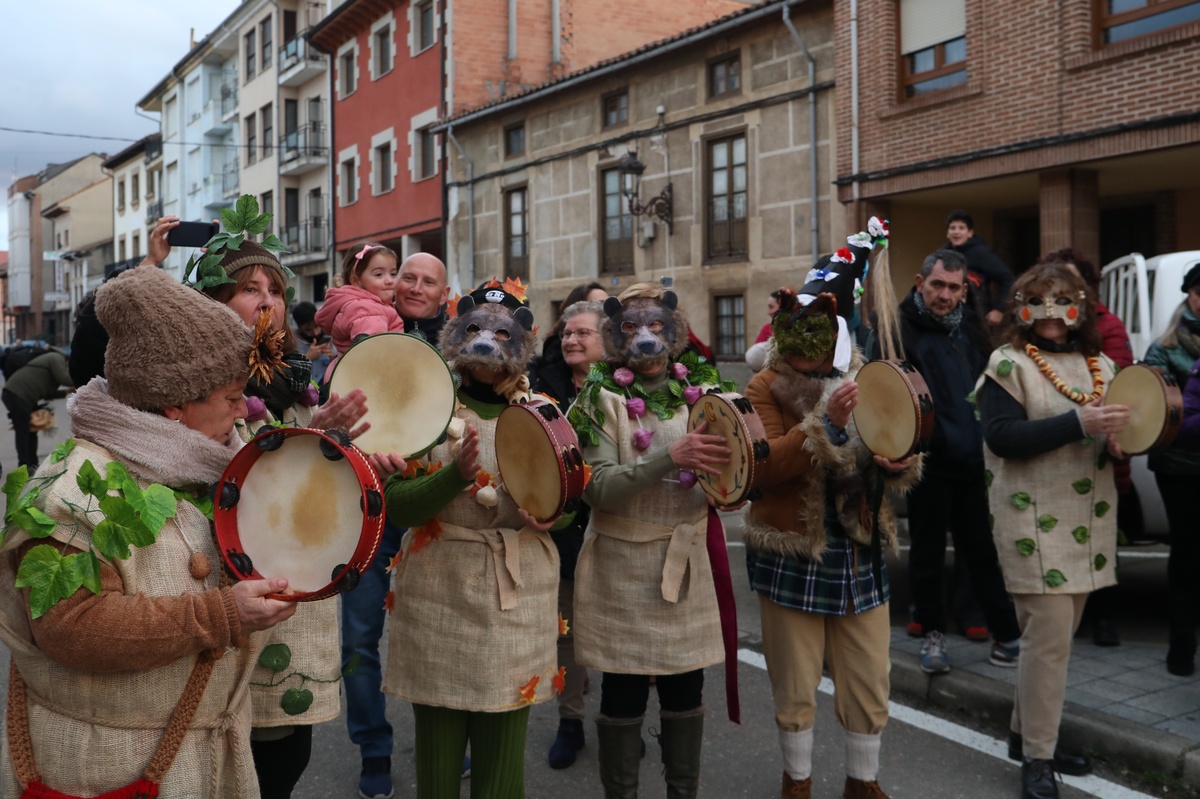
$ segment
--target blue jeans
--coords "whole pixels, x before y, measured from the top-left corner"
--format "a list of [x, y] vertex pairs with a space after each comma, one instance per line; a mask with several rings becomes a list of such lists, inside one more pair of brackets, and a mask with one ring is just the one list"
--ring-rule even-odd
[[344, 669], [355, 654], [361, 658], [354, 673], [343, 678], [346, 699], [348, 733], [352, 742], [360, 747], [361, 758], [391, 757], [393, 745], [393, 730], [387, 719], [385, 698], [381, 691], [382, 675], [379, 645], [386, 619], [384, 604], [391, 580], [385, 569], [399, 549], [404, 529], [387, 522], [384, 528], [383, 539], [374, 561], [353, 591], [341, 594], [342, 665]]

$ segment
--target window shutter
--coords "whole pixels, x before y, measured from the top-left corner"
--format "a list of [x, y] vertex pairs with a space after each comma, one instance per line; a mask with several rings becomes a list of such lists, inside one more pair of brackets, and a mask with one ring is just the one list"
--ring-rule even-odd
[[900, 0], [900, 13], [901, 52], [906, 55], [965, 35], [965, 0]]

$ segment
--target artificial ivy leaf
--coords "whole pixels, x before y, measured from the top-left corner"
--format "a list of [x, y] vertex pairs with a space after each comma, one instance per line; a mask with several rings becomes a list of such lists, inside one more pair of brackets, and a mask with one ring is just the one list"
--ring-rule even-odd
[[266, 237], [261, 243], [263, 247], [277, 253], [286, 253], [287, 251], [284, 244], [274, 233]]
[[130, 480], [127, 470], [121, 462], [111, 461], [106, 466], [106, 481], [108, 489], [112, 491], [122, 491], [127, 480]]
[[84, 460], [76, 476], [76, 481], [80, 489], [84, 494], [93, 496], [98, 499], [102, 499], [107, 496], [108, 488], [107, 482], [100, 475], [90, 460]]
[[121, 497], [109, 496], [100, 501], [100, 508], [105, 517], [93, 530], [93, 542], [100, 553], [111, 559], [126, 559], [130, 557], [130, 545], [142, 547], [153, 544], [156, 537], [136, 514], [129, 502]]
[[206, 245], [206, 255], [217, 255], [223, 250], [227, 248], [233, 237], [228, 233], [218, 233], [209, 240]]
[[269, 214], [260, 214], [245, 226], [245, 232], [254, 235], [259, 235], [265, 232], [269, 226], [273, 216]]
[[610, 377], [602, 377], [599, 384], [604, 388], [616, 394], [622, 394], [623, 392], [622, 388]]
[[1033, 555], [1036, 550], [1036, 544], [1034, 540], [1030, 538], [1025, 538], [1017, 541], [1016, 544], [1018, 550], [1021, 555], [1028, 557]]
[[1093, 483], [1091, 479], [1087, 478], [1083, 478], [1072, 483], [1072, 487], [1078, 494], [1083, 495], [1089, 493], [1093, 487]]
[[284, 692], [280, 704], [285, 713], [289, 715], [298, 715], [303, 713], [308, 710], [312, 703], [314, 698], [312, 692], [306, 689], [291, 688]]
[[1094, 444], [1094, 439], [1089, 436], [1082, 439], [1079, 443], [1084, 446], [1090, 446]]
[[28, 468], [23, 465], [9, 473], [5, 480], [2, 490], [7, 499], [5, 521], [9, 522], [9, 516], [29, 479]]
[[229, 228], [231, 233], [239, 233], [245, 230], [247, 225], [253, 222], [259, 214], [259, 207], [255, 197], [249, 194], [243, 194], [238, 199], [235, 206], [235, 211], [237, 215], [237, 221], [236, 230], [232, 226]]
[[976, 396], [974, 391], [970, 391], [966, 396], [966, 401], [973, 405], [976, 403]]
[[34, 529], [24, 528], [33, 538], [43, 538], [49, 536], [57, 526], [57, 522], [37, 507], [31, 505], [23, 510], [34, 523]]
[[1128, 546], [1130, 542], [1126, 534], [1122, 529], [1118, 528], [1117, 533], [1117, 541], [1118, 545], [1123, 546]]
[[361, 654], [358, 652], [354, 652], [342, 669], [341, 672], [342, 677], [349, 677], [355, 674], [361, 662]]
[[999, 362], [996, 369], [997, 375], [1001, 377], [1007, 377], [1012, 371], [1014, 364], [1011, 360], [1005, 359]]
[[1010, 499], [1015, 507], [1022, 510], [1027, 509], [1032, 506], [1032, 499], [1028, 493], [1023, 492], [1019, 492], [1011, 495]]
[[1111, 508], [1111, 505], [1106, 501], [1101, 501], [1095, 504], [1095, 513], [1096, 517], [1100, 518], [1104, 517]]
[[174, 494], [177, 501], [188, 501], [210, 520], [213, 518], [213, 500], [209, 495], [193, 496], [185, 492], [176, 490]]
[[19, 588], [30, 588], [30, 605], [32, 618], [39, 618], [59, 601], [72, 595], [84, 584], [80, 566], [80, 554], [74, 554], [64, 557], [55, 546], [40, 545], [31, 549], [23, 559], [19, 567], [15, 584]]
[[1060, 571], [1056, 569], [1049, 569], [1044, 576], [1044, 580], [1047, 585], [1052, 588], [1056, 588], [1061, 586], [1067, 582], [1065, 575]]
[[258, 658], [258, 665], [271, 671], [277, 673], [284, 671], [290, 664], [292, 652], [286, 643], [276, 643], [266, 646]]
[[5, 516], [5, 523], [25, 531], [33, 538], [46, 538], [57, 528], [57, 523], [42, 511], [33, 505], [39, 494], [41, 489], [34, 488], [13, 502], [9, 503]]
[[1097, 554], [1094, 559], [1094, 568], [1098, 571], [1103, 569], [1107, 562], [1107, 558], [1102, 554]]
[[296, 291], [295, 287], [289, 285], [286, 290], [285, 295], [285, 302], [289, 307], [295, 298]]
[[993, 473], [989, 470], [985, 470], [984, 476], [985, 478], [985, 483], [986, 487], [990, 488], [992, 484], [994, 477]]
[[225, 249], [234, 251], [238, 251], [245, 239], [244, 233], [230, 237], [226, 245]]
[[74, 438], [68, 438], [57, 446], [51, 454], [50, 459], [50, 463], [58, 463], [64, 460], [76, 447], [76, 442]]
[[1103, 470], [1109, 462], [1110, 457], [1107, 448], [1101, 448], [1097, 456], [1096, 465], [1097, 470]]
[[677, 398], [682, 398], [684, 385], [681, 381], [671, 380], [668, 384], [669, 391], [671, 395]]
[[1057, 523], [1057, 518], [1049, 514], [1042, 514], [1038, 520], [1038, 528], [1043, 532], [1047, 532], [1053, 530]]
[[1076, 526], [1072, 532], [1072, 535], [1078, 543], [1085, 544], [1090, 540], [1090, 532], [1087, 526]]
[[130, 477], [124, 485], [124, 496], [150, 532], [156, 535], [161, 530], [167, 519], [176, 517], [177, 503], [172, 490], [160, 484], [152, 484], [142, 491]]
[[232, 209], [227, 208], [223, 208], [220, 210], [222, 221], [226, 229], [232, 229], [238, 224], [239, 218], [236, 212]]
[[79, 558], [77, 567], [82, 585], [94, 594], [99, 594], [102, 589], [100, 570], [100, 561], [90, 549], [73, 556]]

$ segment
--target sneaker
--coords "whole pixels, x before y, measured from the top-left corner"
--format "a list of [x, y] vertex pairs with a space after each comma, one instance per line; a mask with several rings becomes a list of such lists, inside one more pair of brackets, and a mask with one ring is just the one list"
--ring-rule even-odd
[[359, 795], [363, 799], [391, 799], [394, 795], [394, 788], [391, 776], [391, 761], [389, 757], [363, 758], [358, 791]]
[[991, 637], [989, 629], [983, 625], [970, 625], [965, 628], [964, 635], [967, 639], [973, 642], [987, 642]]
[[930, 631], [924, 637], [920, 652], [919, 660], [921, 669], [928, 674], [941, 674], [950, 672], [950, 665], [945, 649], [945, 641], [942, 633], [935, 631]]
[[1005, 645], [997, 641], [993, 643], [989, 659], [991, 664], [999, 667], [1010, 668], [1014, 668], [1018, 665], [1020, 649], [1019, 648], [1019, 640], [1010, 645]]

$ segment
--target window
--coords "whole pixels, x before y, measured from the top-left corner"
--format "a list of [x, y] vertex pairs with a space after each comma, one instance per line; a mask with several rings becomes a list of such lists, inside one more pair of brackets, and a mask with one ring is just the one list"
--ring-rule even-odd
[[708, 85], [710, 98], [717, 98], [741, 93], [740, 52], [735, 54], [723, 56], [716, 60], [710, 62], [708, 66]]
[[168, 139], [174, 136], [177, 128], [176, 121], [176, 117], [177, 101], [176, 97], [170, 97], [164, 103], [164, 108], [162, 117], [163, 133], [163, 138]]
[[125, 181], [118, 181], [117, 190], [117, 205], [118, 211], [123, 211], [126, 205], [125, 194]]
[[392, 38], [392, 28], [390, 23], [375, 31], [373, 40], [374, 62], [374, 77], [377, 78], [391, 71], [393, 67]]
[[265, 19], [261, 21], [259, 28], [259, 32], [261, 43], [261, 71], [266, 71], [273, 63], [272, 43], [273, 39], [272, 22], [272, 18], [269, 14]]
[[342, 207], [356, 202], [358, 197], [357, 184], [357, 153], [341, 160], [340, 168], [340, 198]]
[[618, 169], [610, 169], [601, 172], [601, 183], [604, 193], [601, 209], [602, 250], [601, 267], [603, 272], [633, 272], [633, 218], [629, 212], [628, 202], [621, 192], [621, 175]]
[[251, 165], [255, 163], [257, 158], [256, 115], [252, 114], [244, 119], [245, 128], [245, 134], [246, 138], [245, 142], [247, 155], [246, 165]]
[[357, 49], [352, 45], [339, 55], [339, 82], [340, 96], [344, 98], [356, 91], [357, 79], [356, 71], [357, 67]]
[[901, 81], [901, 95], [906, 99], [967, 83], [967, 52], [965, 6], [964, 0], [901, 0], [900, 9]]
[[272, 215], [271, 225], [263, 234], [271, 234], [274, 221], [274, 200], [272, 191], [266, 191], [261, 195], [260, 202], [261, 214]]
[[300, 232], [301, 227], [300, 220], [300, 193], [298, 188], [284, 188], [284, 194], [282, 239], [290, 250], [296, 251], [304, 249]]
[[418, 179], [424, 179], [435, 176], [437, 170], [437, 147], [436, 136], [427, 128], [418, 131], [420, 156]]
[[416, 5], [415, 18], [415, 26], [417, 30], [417, 50], [422, 51], [432, 46], [435, 42], [435, 17], [433, 0], [426, 0]]
[[134, 231], [132, 234], [131, 257], [136, 258], [140, 257], [141, 255], [140, 231]]
[[374, 148], [373, 153], [375, 168], [374, 185], [376, 194], [381, 194], [392, 190], [394, 186], [393, 177], [393, 165], [392, 143], [388, 141]]
[[625, 124], [628, 120], [628, 91], [623, 89], [616, 92], [609, 93], [602, 98], [602, 128], [609, 128]]
[[706, 186], [708, 205], [706, 255], [707, 259], [729, 259], [744, 258], [747, 253], [747, 174], [746, 139], [744, 133], [708, 142]]
[[504, 151], [506, 157], [512, 157], [523, 156], [525, 153], [525, 127], [523, 122], [504, 129]]
[[715, 317], [716, 327], [715, 348], [718, 358], [742, 359], [746, 347], [745, 337], [744, 297], [740, 295], [715, 297]]
[[256, 74], [256, 56], [257, 52], [256, 39], [256, 33], [253, 29], [245, 35], [245, 69], [247, 82], [253, 78]]
[[118, 261], [124, 261], [128, 259], [127, 250], [127, 246], [125, 237], [120, 237], [118, 245]]
[[1193, 0], [1101, 0], [1100, 28], [1102, 44], [1111, 44], [1200, 20], [1200, 3]]
[[504, 192], [503, 196], [505, 243], [504, 262], [506, 275], [510, 277], [520, 277], [528, 281], [529, 275], [527, 193], [524, 186]]
[[130, 201], [133, 206], [138, 206], [140, 199], [140, 173], [136, 171], [130, 176]]
[[271, 155], [273, 147], [274, 126], [273, 125], [273, 104], [269, 103], [260, 110], [262, 137], [262, 149], [263, 157], [265, 158]]

